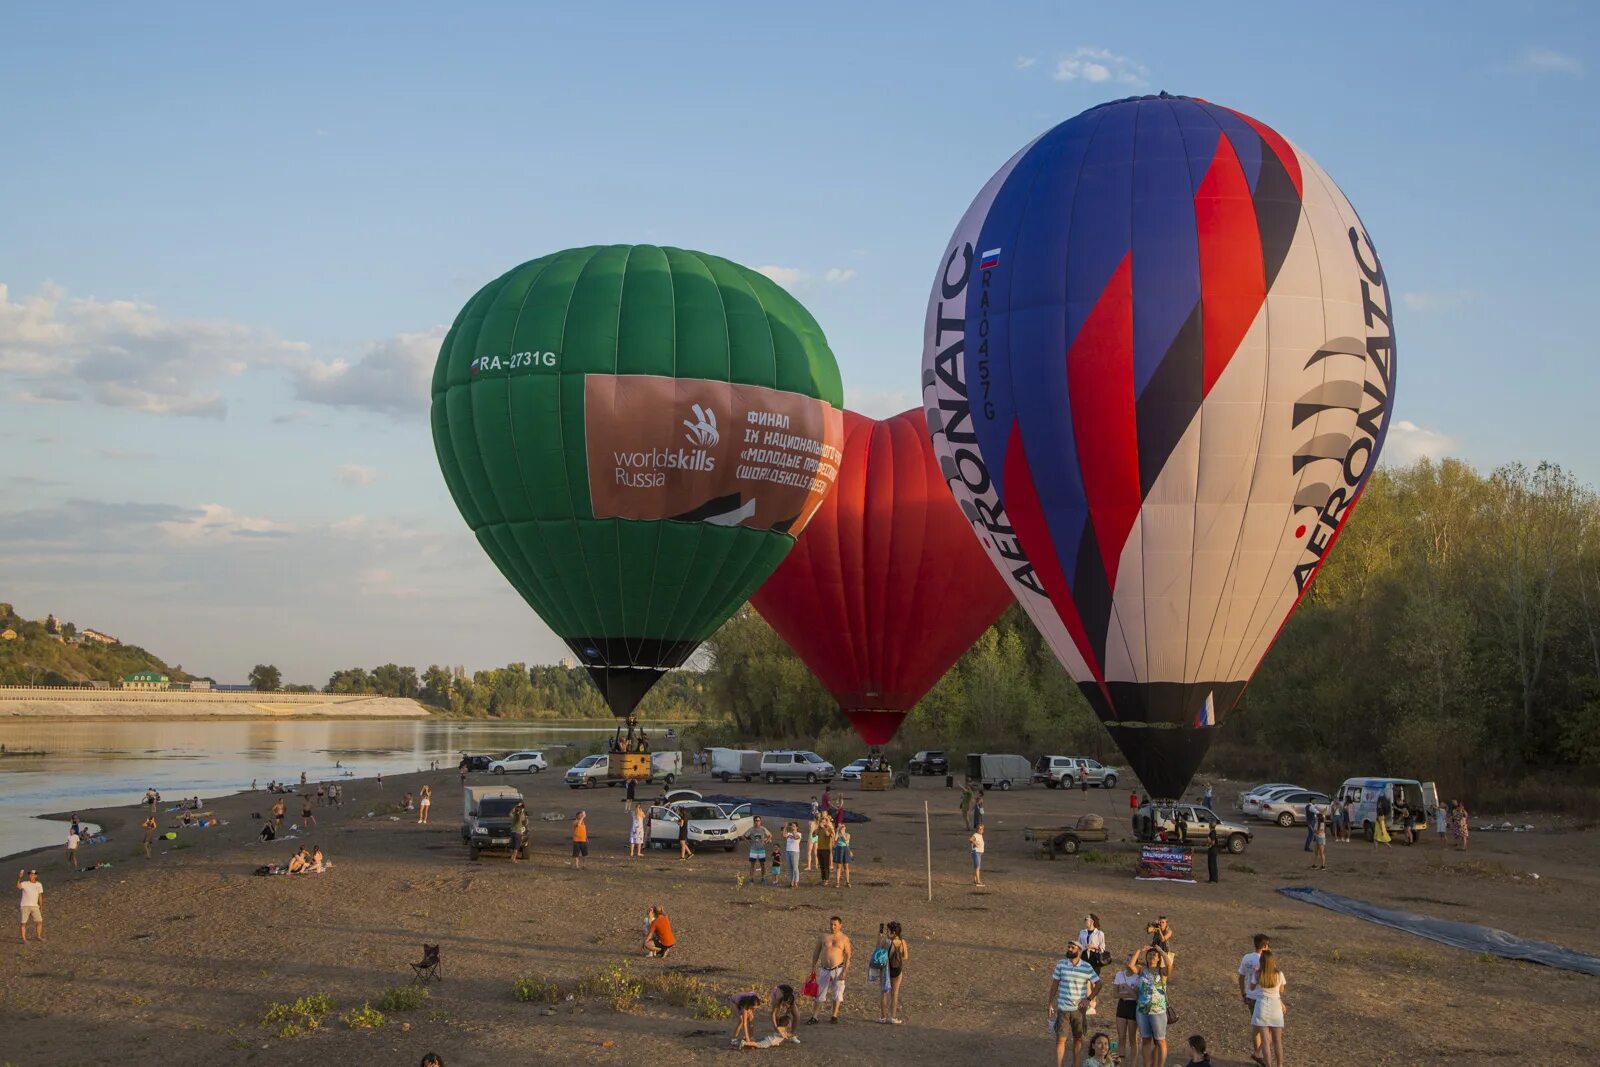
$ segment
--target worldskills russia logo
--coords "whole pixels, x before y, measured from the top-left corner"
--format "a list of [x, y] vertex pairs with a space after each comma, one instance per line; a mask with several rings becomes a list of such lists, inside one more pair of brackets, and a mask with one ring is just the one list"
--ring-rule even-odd
[[694, 421], [687, 419], [681, 421], [686, 428], [685, 438], [692, 445], [699, 448], [708, 448], [716, 446], [720, 440], [715, 411], [709, 407], [703, 408], [698, 404], [693, 404], [692, 409]]

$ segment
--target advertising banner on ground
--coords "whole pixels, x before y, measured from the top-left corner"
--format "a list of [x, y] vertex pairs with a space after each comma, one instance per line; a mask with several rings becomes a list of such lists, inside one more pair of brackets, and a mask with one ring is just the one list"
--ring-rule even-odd
[[1140, 880], [1168, 880], [1194, 883], [1193, 870], [1193, 851], [1187, 847], [1142, 846], [1135, 877]]

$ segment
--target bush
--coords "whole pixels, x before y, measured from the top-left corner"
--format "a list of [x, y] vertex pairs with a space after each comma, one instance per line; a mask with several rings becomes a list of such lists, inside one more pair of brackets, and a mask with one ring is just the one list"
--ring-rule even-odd
[[615, 965], [579, 980], [574, 991], [578, 996], [606, 1000], [616, 1012], [627, 1012], [632, 1010], [643, 992], [642, 984], [632, 976], [626, 965]]
[[272, 1003], [261, 1019], [261, 1025], [283, 1023], [278, 1036], [284, 1038], [291, 1037], [320, 1028], [323, 1017], [335, 1009], [334, 1001], [325, 993], [313, 993], [296, 999], [292, 1004]]
[[369, 1004], [365, 1004], [359, 1009], [353, 1009], [341, 1017], [343, 1022], [351, 1029], [375, 1029], [384, 1025], [385, 1017], [381, 1012], [372, 1008]]
[[408, 1011], [420, 1009], [429, 996], [429, 991], [421, 986], [406, 985], [386, 988], [379, 1000], [378, 1008], [385, 1012]]
[[515, 998], [521, 1002], [547, 1003], [552, 1004], [559, 1002], [563, 993], [555, 982], [547, 982], [535, 976], [523, 976], [515, 980], [513, 990]]

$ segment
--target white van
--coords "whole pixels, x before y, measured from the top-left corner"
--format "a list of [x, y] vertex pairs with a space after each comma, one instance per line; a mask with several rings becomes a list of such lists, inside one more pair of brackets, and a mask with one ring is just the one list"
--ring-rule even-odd
[[760, 769], [768, 783], [783, 781], [827, 782], [832, 780], [836, 773], [835, 768], [816, 753], [805, 750], [775, 750], [762, 753]]
[[[1334, 800], [1338, 802], [1350, 801], [1352, 805], [1351, 828], [1360, 827], [1369, 841], [1374, 837], [1379, 799], [1387, 796], [1392, 812], [1403, 801], [1410, 809], [1413, 828], [1419, 832], [1426, 831], [1429, 817], [1438, 806], [1436, 783], [1416, 780], [1382, 777], [1356, 777], [1347, 779], [1335, 794]], [[1388, 823], [1391, 834], [1399, 828], [1392, 813]]]
[[740, 750], [729, 748], [713, 747], [708, 750], [710, 775], [726, 783], [734, 778], [741, 778], [748, 783], [761, 773], [762, 753], [754, 750]]

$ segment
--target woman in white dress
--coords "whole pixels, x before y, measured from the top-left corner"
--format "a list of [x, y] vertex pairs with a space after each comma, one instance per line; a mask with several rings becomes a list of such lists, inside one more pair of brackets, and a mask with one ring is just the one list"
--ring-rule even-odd
[[1282, 992], [1286, 984], [1283, 973], [1278, 969], [1274, 955], [1269, 948], [1260, 952], [1260, 967], [1250, 983], [1251, 992], [1255, 995], [1251, 1026], [1260, 1039], [1261, 1057], [1265, 1067], [1284, 1067], [1283, 1037], [1284, 1007]]
[[642, 857], [645, 840], [645, 813], [643, 807], [636, 804], [631, 811], [629, 837], [630, 857]]

